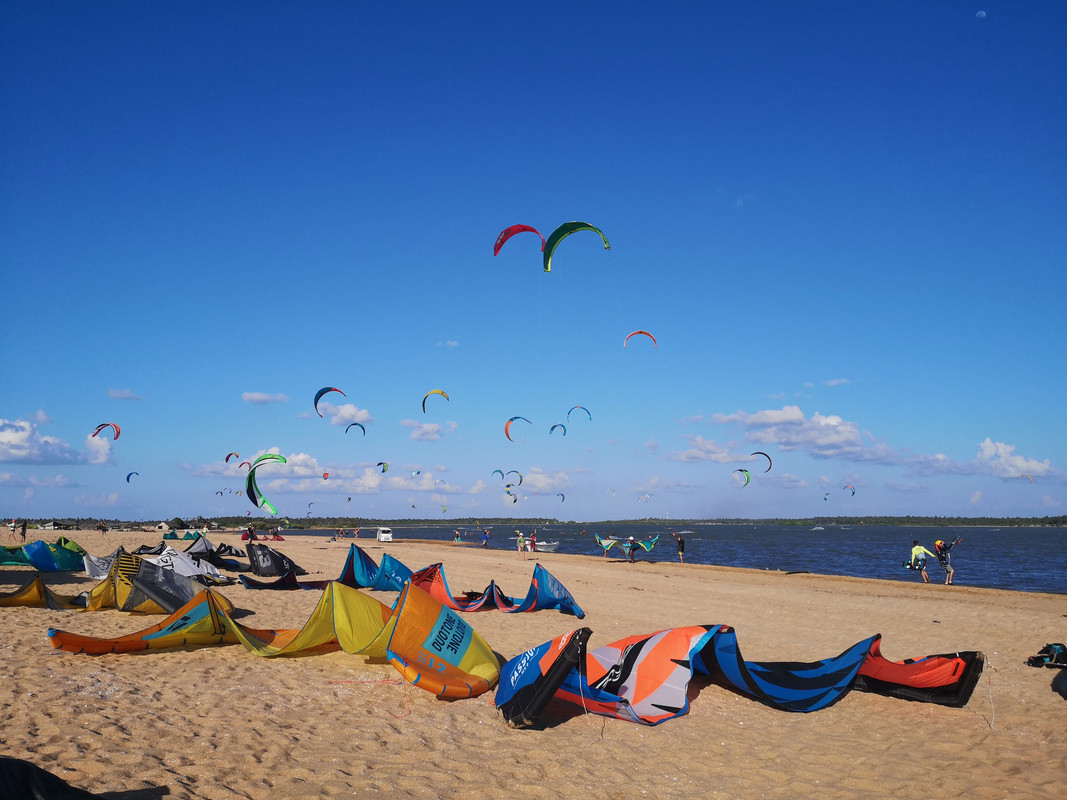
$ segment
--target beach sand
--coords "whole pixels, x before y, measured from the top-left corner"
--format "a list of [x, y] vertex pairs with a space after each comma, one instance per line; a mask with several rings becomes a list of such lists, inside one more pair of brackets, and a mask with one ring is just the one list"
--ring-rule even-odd
[[[100, 637], [132, 633], [159, 622], [159, 616], [21, 608], [0, 608], [0, 664], [3, 670], [1, 754], [26, 759], [87, 790], [148, 797], [270, 800], [319, 797], [482, 798], [911, 797], [1059, 798], [1067, 772], [1067, 702], [1050, 688], [1058, 671], [1024, 664], [1047, 642], [1067, 640], [1067, 596], [750, 570], [678, 564], [671, 549], [654, 550], [631, 565], [618, 559], [541, 553], [520, 561], [512, 550], [405, 540], [400, 529], [392, 545], [362, 538], [357, 542], [377, 562], [386, 551], [413, 569], [442, 561], [453, 593], [484, 589], [493, 578], [507, 595], [524, 597], [537, 561], [563, 582], [586, 612], [584, 621], [551, 610], [517, 615], [491, 611], [464, 616], [496, 652], [508, 658], [579, 626], [592, 628], [591, 649], [634, 634], [693, 624], [731, 624], [745, 659], [807, 661], [832, 656], [873, 633], [883, 633], [882, 654], [893, 660], [961, 650], [984, 650], [989, 663], [967, 707], [958, 710], [853, 691], [831, 708], [809, 714], [779, 712], [717, 684], [694, 681], [689, 714], [653, 728], [596, 716], [557, 714], [543, 730], [509, 729], [493, 706], [493, 694], [448, 702], [402, 682], [392, 666], [341, 653], [286, 659], [260, 659], [239, 646], [92, 657], [55, 651], [45, 635], [49, 626]], [[307, 620], [320, 592], [249, 591], [239, 585], [223, 589], [251, 627], [298, 628]], [[308, 579], [337, 578], [352, 541], [294, 537], [271, 544], [309, 571]], [[65, 534], [95, 555], [157, 543], [160, 534], [77, 531]], [[97, 583], [80, 572], [44, 575], [54, 590], [73, 595]], [[0, 591], [11, 591], [33, 575], [30, 568], [2, 567]], [[213, 533], [210, 541], [242, 547], [237, 533]], [[396, 594], [376, 593], [389, 604]]]

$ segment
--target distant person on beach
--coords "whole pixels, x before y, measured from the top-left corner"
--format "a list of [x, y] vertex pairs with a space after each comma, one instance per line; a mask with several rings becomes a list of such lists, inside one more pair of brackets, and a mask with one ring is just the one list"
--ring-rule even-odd
[[684, 563], [684, 559], [685, 541], [684, 537], [680, 534], [675, 534], [676, 541], [679, 559], [680, 563]]
[[631, 536], [627, 542], [624, 542], [624, 547], [627, 551], [629, 563], [634, 563], [634, 553], [638, 546], [633, 536]]
[[461, 533], [458, 529], [454, 531], [455, 536], [454, 537], [454, 542], [459, 543], [461, 542]]
[[536, 552], [536, 535], [534, 531], [531, 535], [529, 542], [529, 552]]
[[488, 529], [484, 529], [482, 534], [481, 543], [481, 548], [488, 548], [489, 540], [489, 533]]
[[21, 520], [20, 531], [22, 543], [26, 541], [26, 537], [27, 524], [25, 519]]
[[107, 532], [107, 527], [101, 519], [97, 526], [98, 531], [103, 534]]
[[911, 556], [911, 569], [919, 569], [923, 583], [930, 583], [928, 574], [926, 571], [926, 556], [936, 557], [935, 554], [926, 549], [925, 547], [919, 544], [918, 540], [914, 540]]
[[935, 548], [940, 565], [944, 568], [946, 575], [945, 585], [953, 585], [954, 569], [951, 563], [951, 549], [963, 539], [958, 537], [948, 544], [941, 540], [935, 541]]
[[517, 558], [521, 558], [522, 560], [526, 560], [526, 543], [523, 535], [521, 531], [517, 531], [516, 544], [517, 542]]

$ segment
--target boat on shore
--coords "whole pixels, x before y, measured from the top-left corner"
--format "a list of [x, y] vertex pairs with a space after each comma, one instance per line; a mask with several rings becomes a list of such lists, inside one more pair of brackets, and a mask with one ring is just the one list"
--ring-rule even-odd
[[557, 552], [560, 545], [560, 541], [550, 542], [544, 542], [538, 541], [530, 551], [533, 552]]

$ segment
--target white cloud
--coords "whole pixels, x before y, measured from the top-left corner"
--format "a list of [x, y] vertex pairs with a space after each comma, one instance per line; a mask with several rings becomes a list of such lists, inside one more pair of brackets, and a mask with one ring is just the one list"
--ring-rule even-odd
[[523, 473], [523, 479], [520, 490], [516, 487], [512, 492], [528, 492], [559, 491], [570, 487], [570, 480], [568, 474], [562, 471], [548, 473], [537, 467], [533, 467], [527, 472]]
[[711, 418], [714, 424], [737, 423], [746, 428], [746, 441], [762, 444], [773, 444], [785, 452], [804, 452], [816, 458], [839, 458], [850, 461], [896, 464], [902, 461], [900, 454], [888, 445], [874, 440], [869, 433], [861, 432], [857, 423], [848, 421], [836, 415], [824, 415], [816, 412], [808, 419], [797, 405], [787, 405], [780, 409], [762, 410], [749, 415], [740, 411], [730, 415], [716, 414]]
[[834, 387], [851, 383], [851, 380], [847, 378], [834, 378], [836, 379], [831, 379], [824, 382], [827, 387]]
[[691, 445], [689, 449], [668, 454], [668, 460], [687, 462], [713, 461], [719, 463], [726, 463], [736, 459], [727, 447], [718, 444], [713, 440], [708, 440], [699, 435], [685, 437]]
[[982, 501], [982, 492], [979, 490], [974, 493], [970, 499], [970, 503], [973, 505], [980, 505]]
[[46, 424], [51, 423], [51, 419], [46, 412], [42, 409], [38, 409], [34, 416], [34, 421], [40, 424]]
[[[86, 459], [84, 455], [75, 450], [67, 443], [55, 437], [42, 435], [34, 422], [26, 420], [14, 420], [0, 419], [0, 462], [21, 463], [57, 464], [83, 463]], [[38, 411], [38, 416], [44, 413]]]
[[144, 398], [136, 394], [131, 389], [123, 389], [109, 388], [107, 392], [107, 396], [112, 399], [143, 401]]
[[1047, 474], [1053, 470], [1049, 460], [1042, 461], [1013, 454], [1016, 446], [993, 441], [988, 437], [978, 445], [979, 451], [977, 463], [987, 467], [995, 475], [1002, 477], [1017, 477], [1025, 473], [1031, 477]]
[[75, 504], [88, 507], [114, 506], [119, 503], [119, 495], [116, 491], [93, 496], [79, 495], [74, 498]]
[[327, 403], [320, 403], [319, 410], [323, 412], [323, 415], [330, 418], [330, 423], [335, 426], [346, 426], [357, 422], [362, 424], [374, 421], [368, 410], [358, 408], [353, 404], [345, 404], [338, 406], [334, 406]]
[[1057, 500], [1049, 495], [1045, 494], [1042, 498], [1042, 506], [1049, 508], [1057, 508], [1062, 505], [1061, 501]]
[[252, 404], [267, 404], [288, 402], [290, 398], [286, 395], [281, 393], [246, 392], [242, 394], [242, 401]]
[[96, 436], [88, 435], [85, 441], [89, 453], [88, 458], [88, 463], [93, 464], [100, 464], [109, 463], [111, 446], [112, 439], [106, 436]]
[[[440, 439], [442, 429], [441, 425], [434, 423], [419, 423], [418, 421], [410, 419], [403, 419], [400, 424], [412, 430], [409, 439], [428, 441], [436, 441]], [[453, 431], [458, 427], [456, 423], [452, 422], [447, 425], [449, 431]]]
[[468, 491], [469, 494], [481, 494], [487, 491], [487, 485], [484, 480], [480, 479], [475, 482], [475, 483]]

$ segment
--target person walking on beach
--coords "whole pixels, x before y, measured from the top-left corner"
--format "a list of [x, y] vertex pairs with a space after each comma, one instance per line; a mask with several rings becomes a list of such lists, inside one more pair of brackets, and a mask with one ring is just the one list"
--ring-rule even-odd
[[928, 574], [926, 571], [926, 556], [936, 557], [935, 554], [926, 549], [925, 547], [919, 544], [918, 540], [914, 540], [911, 556], [911, 568], [919, 570], [924, 583], [930, 583]]
[[679, 559], [680, 563], [684, 563], [684, 559], [685, 541], [684, 536], [680, 534], [675, 534], [676, 541]]
[[536, 552], [536, 533], [532, 531], [529, 543], [529, 552]]
[[940, 565], [944, 568], [946, 575], [945, 585], [953, 585], [954, 569], [951, 563], [951, 549], [963, 539], [958, 537], [948, 544], [941, 540], [935, 541], [935, 548]]
[[522, 560], [526, 560], [526, 543], [523, 535], [521, 531], [517, 531], [516, 544], [517, 542], [517, 554], [516, 559], [521, 558]]
[[27, 524], [25, 518], [21, 522], [20, 529], [21, 541], [25, 544], [26, 536]]
[[634, 563], [634, 552], [638, 546], [633, 536], [631, 536], [627, 542], [624, 542], [624, 548], [626, 549], [629, 563]]

